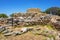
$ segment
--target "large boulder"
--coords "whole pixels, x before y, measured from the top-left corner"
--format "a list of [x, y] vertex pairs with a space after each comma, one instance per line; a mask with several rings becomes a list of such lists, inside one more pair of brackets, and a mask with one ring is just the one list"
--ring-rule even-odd
[[0, 27], [0, 32], [4, 31], [5, 29], [5, 27], [1, 26]]
[[38, 20], [40, 23], [41, 24], [48, 24], [49, 23], [51, 19], [50, 16], [40, 16], [40, 19]]
[[57, 22], [52, 22], [52, 24], [53, 28], [58, 29], [56, 30], [60, 31], [60, 21], [55, 21]]

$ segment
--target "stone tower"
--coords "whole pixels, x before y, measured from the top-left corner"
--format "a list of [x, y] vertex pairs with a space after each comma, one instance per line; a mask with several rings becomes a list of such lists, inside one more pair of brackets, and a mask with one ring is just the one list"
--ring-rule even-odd
[[29, 10], [28, 8], [26, 12], [29, 13], [40, 13], [40, 9], [36, 8], [29, 8]]

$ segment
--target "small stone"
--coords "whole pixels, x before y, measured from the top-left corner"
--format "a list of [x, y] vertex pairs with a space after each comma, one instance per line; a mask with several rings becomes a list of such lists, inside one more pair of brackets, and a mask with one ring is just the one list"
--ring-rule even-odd
[[19, 31], [16, 31], [12, 34], [15, 35], [20, 35], [23, 34]]
[[58, 35], [56, 37], [57, 40], [60, 40], [60, 33], [58, 33]]
[[40, 30], [40, 28], [36, 28], [36, 30]]
[[50, 40], [54, 40], [53, 36], [52, 38], [51, 36]]
[[9, 32], [10, 31], [6, 30], [2, 32], [4, 34]]
[[57, 37], [55, 38], [56, 40], [60, 40], [59, 36], [55, 36]]
[[46, 40], [50, 40], [51, 39], [47, 37]]
[[33, 28], [34, 27], [30, 27], [26, 29], [28, 29], [29, 32], [31, 30], [32, 32]]
[[26, 32], [28, 31], [28, 28], [24, 27], [26, 28], [21, 28], [21, 32], [25, 33]]
[[12, 32], [4, 34], [4, 36], [10, 36], [14, 33]]

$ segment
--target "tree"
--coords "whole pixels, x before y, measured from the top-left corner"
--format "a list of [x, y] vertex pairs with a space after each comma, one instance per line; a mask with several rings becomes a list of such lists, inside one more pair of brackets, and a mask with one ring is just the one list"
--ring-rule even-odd
[[52, 7], [47, 9], [44, 11], [48, 14], [59, 15], [60, 15], [60, 8], [58, 7]]
[[6, 14], [2, 13], [0, 15], [0, 19], [1, 17], [4, 18], [8, 18], [8, 16]]
[[58, 9], [57, 14], [58, 15], [60, 16], [60, 9]]
[[11, 16], [9, 17], [14, 17], [14, 13], [13, 13], [9, 15]]

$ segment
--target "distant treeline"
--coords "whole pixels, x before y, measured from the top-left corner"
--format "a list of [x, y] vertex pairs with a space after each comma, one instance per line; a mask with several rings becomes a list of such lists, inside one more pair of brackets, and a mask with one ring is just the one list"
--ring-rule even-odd
[[[60, 7], [51, 7], [49, 8], [48, 8], [44, 11], [42, 12], [45, 13], [55, 15], [56, 15], [60, 16]], [[4, 13], [0, 13], [0, 18], [3, 17], [3, 18], [7, 18], [9, 16]], [[29, 16], [27, 15], [22, 13], [18, 13], [19, 16], [26, 16], [24, 15]], [[12, 16], [16, 13], [14, 13], [10, 14], [11, 17], [14, 17]]]

